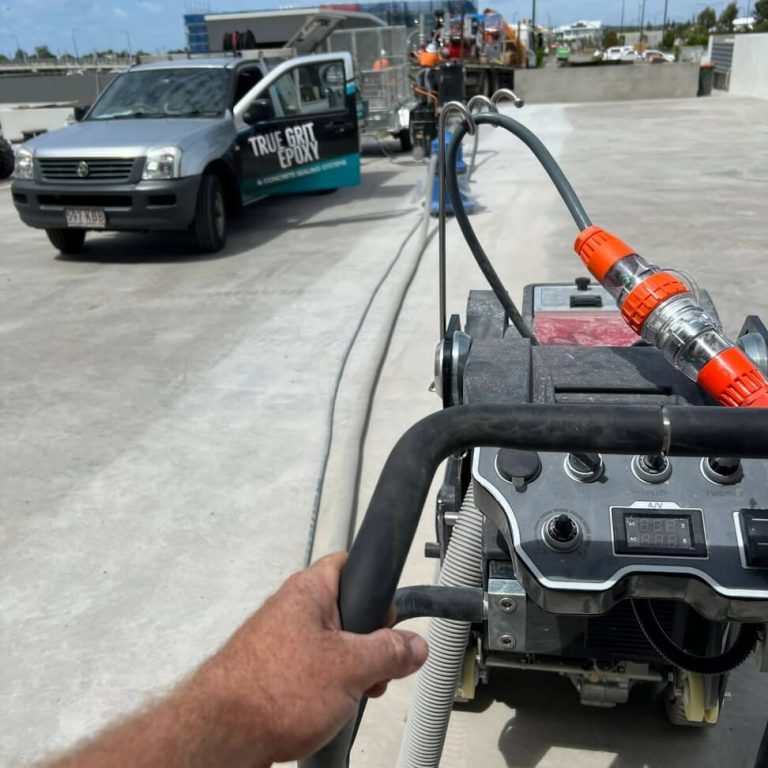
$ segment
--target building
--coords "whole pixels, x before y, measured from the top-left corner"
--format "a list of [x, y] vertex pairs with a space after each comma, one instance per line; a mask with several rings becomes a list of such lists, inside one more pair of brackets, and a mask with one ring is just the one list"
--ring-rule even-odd
[[469, 0], [454, 0], [448, 3], [437, 0], [412, 0], [408, 2], [341, 3], [323, 4], [311, 8], [223, 13], [189, 13], [184, 16], [188, 50], [192, 53], [218, 52], [225, 49], [225, 40], [234, 33], [248, 34], [258, 48], [277, 48], [285, 46], [304, 26], [320, 13], [333, 20], [333, 29], [358, 29], [384, 25], [414, 27], [425, 25], [431, 27], [435, 12], [442, 12], [450, 15], [477, 14], [477, 7]]
[[602, 21], [593, 21], [581, 20], [569, 25], [562, 26], [554, 28], [554, 36], [557, 41], [570, 44], [575, 43], [582, 45], [591, 45], [597, 47], [601, 46], [603, 30], [602, 27]]
[[747, 17], [742, 17], [734, 19], [733, 23], [733, 27], [734, 31], [749, 31], [753, 29], [755, 23], [755, 19], [752, 15]]

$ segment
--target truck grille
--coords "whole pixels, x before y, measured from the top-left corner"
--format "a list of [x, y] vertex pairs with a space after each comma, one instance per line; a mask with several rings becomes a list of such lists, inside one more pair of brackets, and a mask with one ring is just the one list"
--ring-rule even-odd
[[77, 159], [56, 159], [42, 158], [38, 160], [42, 178], [51, 181], [100, 181], [123, 182], [130, 180], [136, 160], [132, 158], [128, 159], [121, 158]]

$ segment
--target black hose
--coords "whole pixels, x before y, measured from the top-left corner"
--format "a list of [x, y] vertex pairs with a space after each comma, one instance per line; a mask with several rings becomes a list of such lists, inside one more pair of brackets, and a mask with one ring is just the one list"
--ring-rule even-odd
[[395, 623], [418, 617], [428, 617], [476, 623], [484, 620], [484, 593], [482, 588], [466, 587], [425, 586], [412, 586], [401, 588], [396, 591], [394, 601], [397, 615]]
[[[457, 169], [457, 157], [461, 142], [468, 131], [468, 124], [463, 121], [455, 127], [447, 153], [445, 174], [446, 186], [457, 221], [467, 243], [478, 265], [513, 325], [523, 337], [531, 339], [533, 344], [538, 344], [535, 334], [527, 325], [492, 265], [477, 237], [466, 213], [460, 193]], [[583, 230], [591, 225], [591, 220], [567, 178], [551, 154], [540, 140], [526, 127], [511, 117], [495, 113], [484, 113], [473, 116], [477, 125], [486, 123], [505, 128], [524, 142], [538, 159], [553, 182], [579, 229]]]
[[717, 675], [726, 673], [737, 667], [745, 661], [752, 651], [757, 639], [759, 624], [741, 624], [736, 639], [727, 650], [714, 656], [701, 656], [685, 650], [672, 641], [661, 626], [649, 600], [641, 599], [632, 599], [632, 606], [637, 620], [646, 638], [659, 654], [673, 665], [687, 671], [707, 675]]
[[510, 321], [523, 338], [528, 338], [535, 346], [539, 343], [532, 330], [528, 326], [495, 270], [476, 236], [470, 223], [462, 202], [456, 170], [457, 155], [461, 140], [467, 131], [466, 123], [462, 122], [454, 133], [446, 159], [446, 189], [451, 201], [456, 219], [467, 243], [480, 269], [503, 308]]
[[[554, 158], [537, 136], [521, 123], [506, 115], [495, 113], [482, 113], [474, 116], [475, 125], [488, 124], [501, 127], [513, 134], [529, 147], [551, 179], [572, 216], [580, 232], [592, 225], [591, 221], [578, 197], [564, 173]], [[451, 147], [456, 144], [458, 152], [458, 145], [468, 131], [468, 125], [464, 120], [453, 132]], [[455, 163], [455, 157], [453, 162], [447, 162], [446, 173], [456, 176]]]

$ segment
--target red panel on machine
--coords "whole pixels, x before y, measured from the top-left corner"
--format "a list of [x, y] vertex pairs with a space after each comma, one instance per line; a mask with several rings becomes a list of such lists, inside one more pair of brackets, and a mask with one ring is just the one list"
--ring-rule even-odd
[[548, 345], [579, 346], [631, 346], [639, 340], [639, 336], [629, 328], [619, 312], [593, 312], [543, 311], [539, 310], [534, 317], [534, 332], [541, 344]]

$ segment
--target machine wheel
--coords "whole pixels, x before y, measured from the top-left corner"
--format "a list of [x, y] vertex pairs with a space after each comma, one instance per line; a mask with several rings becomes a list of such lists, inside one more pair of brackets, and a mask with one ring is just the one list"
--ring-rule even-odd
[[670, 722], [674, 725], [694, 727], [712, 727], [717, 724], [720, 712], [720, 701], [711, 707], [706, 707], [705, 681], [702, 675], [688, 672], [684, 672], [682, 681], [683, 685], [683, 694], [667, 700], [666, 704], [667, 712]]
[[62, 254], [73, 255], [78, 254], [82, 251], [85, 239], [86, 231], [83, 229], [47, 228], [45, 231], [52, 245], [59, 250]]
[[226, 205], [222, 186], [218, 177], [213, 174], [204, 174], [201, 180], [193, 225], [193, 231], [198, 248], [204, 252], [212, 253], [221, 250], [226, 243], [227, 235]]
[[399, 132], [398, 136], [402, 152], [409, 152], [413, 148], [413, 144], [411, 136], [410, 129], [404, 129]]
[[15, 158], [13, 150], [10, 144], [4, 139], [0, 137], [0, 179], [8, 178], [13, 172], [15, 164]]

